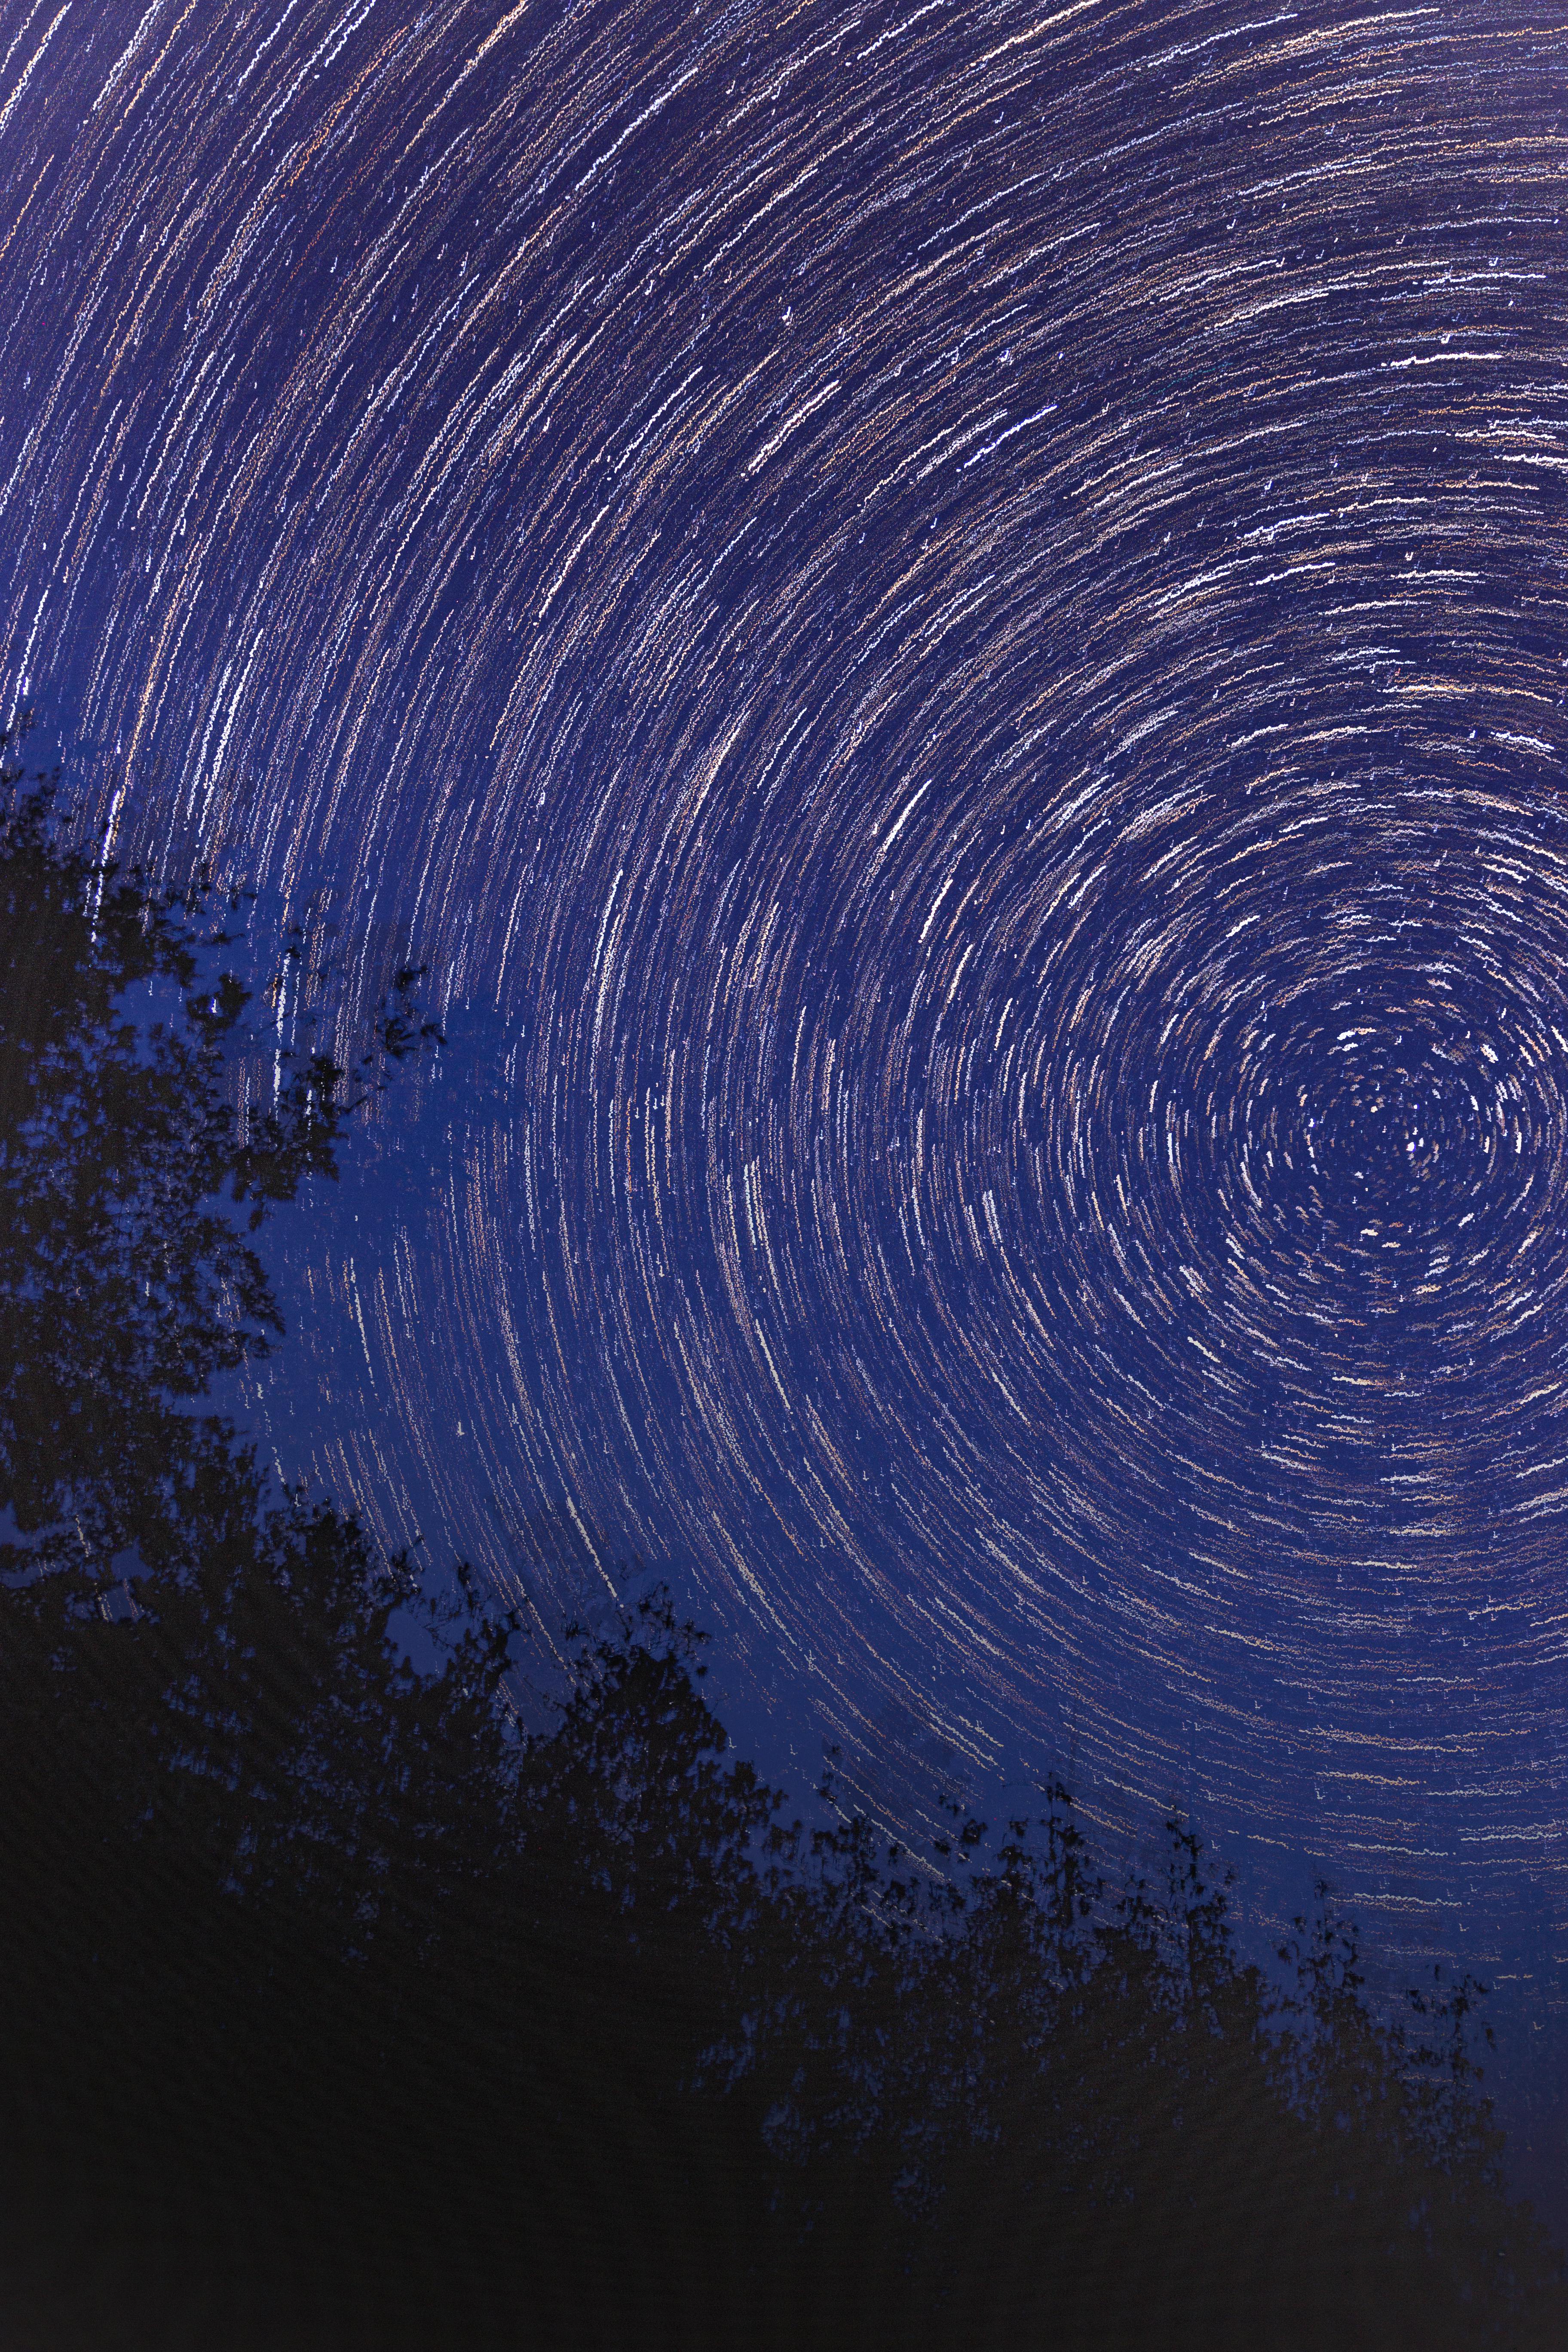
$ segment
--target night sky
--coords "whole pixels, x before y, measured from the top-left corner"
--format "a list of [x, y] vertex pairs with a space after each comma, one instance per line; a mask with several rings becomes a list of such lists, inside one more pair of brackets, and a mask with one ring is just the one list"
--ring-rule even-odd
[[543, 0], [0, 0], [0, 677], [68, 753], [68, 779], [121, 849], [175, 872], [199, 842], [342, 960], [341, 1034], [404, 956], [426, 960], [451, 1047], [388, 1103], [336, 1197], [286, 1228], [291, 1338], [251, 1400], [278, 1459], [443, 1558], [466, 1549], [546, 1632], [634, 1554], [667, 1573], [708, 1627], [734, 1727], [797, 1791], [836, 1738], [852, 1786], [889, 1822], [1058, 1767], [1110, 1834], [1189, 1804], [1269, 1917], [1324, 1869], [1385, 1943], [1502, 1975], [1512, 2047], [1563, 2072], [1568, 1778], [1568, 32], [1544, 6], [1304, 5], [572, 6]]

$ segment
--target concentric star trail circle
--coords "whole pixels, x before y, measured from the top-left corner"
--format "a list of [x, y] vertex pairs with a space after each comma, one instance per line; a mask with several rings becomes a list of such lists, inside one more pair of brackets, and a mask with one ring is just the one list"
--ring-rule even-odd
[[495, 1040], [488, 1085], [447, 1103], [422, 1189], [300, 1270], [329, 1414], [312, 1458], [393, 1526], [417, 1490], [472, 1545], [552, 1513], [685, 1562], [753, 1690], [793, 1690], [862, 1758], [905, 1723], [977, 1769], [1063, 1753], [1128, 1805], [1167, 1801], [1195, 1741], [1207, 1801], [1268, 1820], [1387, 1891], [1561, 1864], [1568, 1430], [1568, 826], [1563, 820], [1566, 68], [1563, 34], [1510, 5], [660, 8], [300, 1], [73, 10], [0, 6], [0, 168], [10, 311], [0, 357], [0, 597], [13, 689], [52, 685], [100, 758], [94, 792], [121, 846], [220, 838], [293, 909], [325, 904], [366, 959], [411, 940], [441, 971], [454, 1030]]

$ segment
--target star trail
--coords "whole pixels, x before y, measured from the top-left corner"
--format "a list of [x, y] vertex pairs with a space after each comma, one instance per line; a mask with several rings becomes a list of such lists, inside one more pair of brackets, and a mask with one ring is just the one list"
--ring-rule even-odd
[[52, 695], [121, 852], [205, 841], [361, 959], [414, 950], [437, 974], [453, 1053], [382, 1189], [294, 1240], [301, 1333], [288, 1356], [304, 1458], [394, 1536], [418, 1523], [513, 1578], [505, 1531], [567, 1524], [585, 1546], [679, 1561], [751, 1703], [839, 1739], [888, 1802], [931, 1753], [960, 1779], [1071, 1766], [1105, 1820], [1183, 1800], [1313, 1856], [1433, 1949], [1533, 1883], [1561, 1925], [1568, 1655], [1568, 40], [1550, 11], [1498, 5], [668, 6], [6, 0], [0, 7], [0, 625], [10, 703]]

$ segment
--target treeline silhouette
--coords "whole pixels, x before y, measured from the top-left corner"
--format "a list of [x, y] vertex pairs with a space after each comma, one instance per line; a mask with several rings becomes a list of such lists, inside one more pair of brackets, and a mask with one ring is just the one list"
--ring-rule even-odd
[[0, 862], [0, 2341], [9, 2347], [1543, 2347], [1565, 2340], [1558, 2258], [1505, 2187], [1502, 2147], [1470, 2053], [1476, 1986], [1435, 1980], [1400, 2021], [1377, 2012], [1327, 1890], [1270, 1979], [1245, 1961], [1197, 1839], [1175, 1821], [1153, 1878], [1108, 1884], [1058, 1786], [1037, 1815], [992, 1827], [961, 1814], [928, 1853], [885, 1847], [859, 1817], [806, 1827], [728, 1746], [704, 1696], [700, 1637], [657, 1595], [576, 1648], [550, 1727], [525, 1730], [510, 1700], [517, 1632], [463, 1569], [435, 1594], [408, 1557], [384, 1558], [351, 1516], [278, 1490], [209, 1390], [281, 1330], [254, 1231], [310, 1173], [330, 1174], [354, 1105], [432, 1035], [401, 972], [353, 1071], [320, 1054], [273, 1057], [249, 1079], [247, 992], [223, 966], [237, 902], [201, 884], [174, 896], [77, 848], [13, 763]]

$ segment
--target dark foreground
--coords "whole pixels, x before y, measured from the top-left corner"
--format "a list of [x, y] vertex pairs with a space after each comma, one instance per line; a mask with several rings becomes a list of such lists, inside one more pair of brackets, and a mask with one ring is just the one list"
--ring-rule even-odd
[[918, 1856], [879, 1847], [858, 1820], [807, 1832], [727, 1749], [702, 1695], [700, 1642], [656, 1602], [571, 1654], [552, 1727], [525, 1736], [510, 1707], [517, 1629], [463, 1590], [432, 1601], [407, 1561], [380, 1558], [352, 1520], [271, 1488], [207, 1391], [280, 1329], [251, 1232], [311, 1173], [327, 1174], [353, 1102], [428, 1035], [400, 973], [355, 1072], [308, 1055], [247, 1087], [244, 989], [221, 976], [225, 911], [199, 889], [177, 903], [59, 846], [36, 797], [0, 838], [0, 2339], [10, 2352], [130, 2347], [1560, 2347], [1568, 2337], [1558, 2259], [1505, 2189], [1501, 2145], [1473, 2065], [1476, 1987], [1434, 1982], [1395, 2020], [1374, 2012], [1329, 1894], [1287, 1952], [1283, 1992], [1242, 1962], [1196, 1841], [1176, 1822], [1152, 1883], [1104, 1884], [1058, 1789], [1029, 1822], [969, 1822]]

